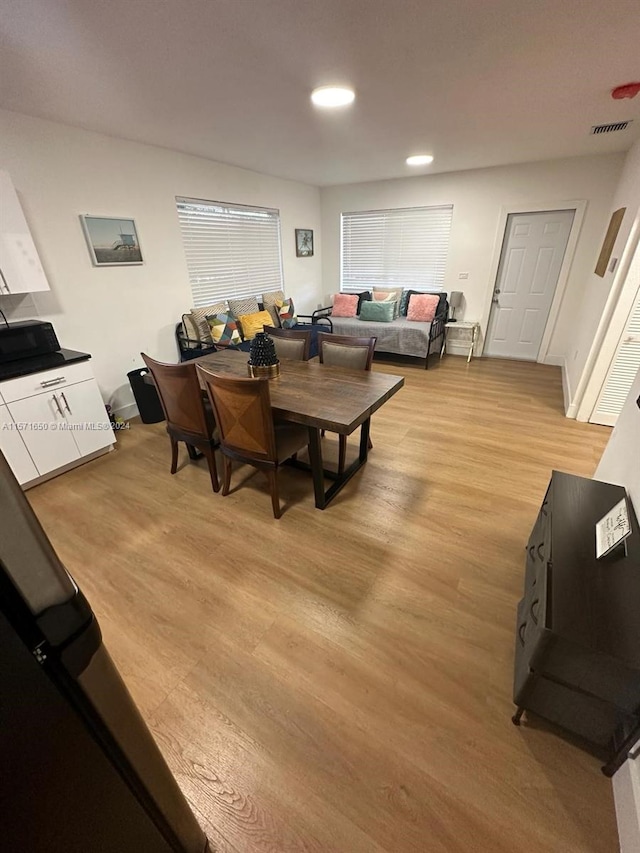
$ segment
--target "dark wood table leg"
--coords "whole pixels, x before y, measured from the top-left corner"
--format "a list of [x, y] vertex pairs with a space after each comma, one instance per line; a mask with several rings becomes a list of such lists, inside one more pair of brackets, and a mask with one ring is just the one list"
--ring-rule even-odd
[[326, 505], [324, 487], [324, 475], [322, 455], [320, 429], [308, 426], [309, 440], [309, 456], [314, 488], [315, 502], [315, 508], [324, 509]]
[[360, 445], [359, 452], [359, 460], [362, 465], [367, 461], [369, 447], [370, 425], [370, 417], [361, 425]]

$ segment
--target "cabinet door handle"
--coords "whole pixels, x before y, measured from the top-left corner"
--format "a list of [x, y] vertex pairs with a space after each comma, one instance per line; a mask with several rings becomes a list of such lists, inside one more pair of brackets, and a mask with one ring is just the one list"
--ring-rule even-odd
[[70, 408], [66, 397], [64, 393], [65, 392], [61, 392], [61, 397], [64, 402], [66, 410], [69, 414], [73, 414]]
[[46, 381], [40, 382], [41, 387], [46, 388], [65, 382], [65, 376], [61, 376]]
[[53, 400], [54, 400], [59, 413], [62, 417], [64, 417], [64, 413], [60, 405], [60, 403], [56, 395], [54, 393], [53, 396]]
[[529, 556], [532, 560], [534, 559], [534, 555], [533, 552], [535, 548], [535, 545], [531, 545], [528, 549]]
[[539, 599], [535, 599], [532, 603], [530, 610], [531, 617], [536, 625], [538, 624], [538, 617]]
[[518, 634], [520, 641], [521, 645], [524, 647], [525, 643], [524, 636], [524, 632], [526, 628], [526, 620], [518, 629]]
[[538, 556], [541, 561], [544, 561], [544, 558], [542, 554], [541, 555], [541, 550], [544, 546], [544, 542], [537, 546], [537, 552]]

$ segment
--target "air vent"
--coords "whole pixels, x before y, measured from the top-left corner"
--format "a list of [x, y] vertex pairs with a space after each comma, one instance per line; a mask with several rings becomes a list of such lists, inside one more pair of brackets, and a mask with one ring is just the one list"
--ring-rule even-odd
[[591, 135], [595, 135], [606, 134], [626, 130], [632, 122], [632, 120], [628, 120], [626, 121], [592, 126], [591, 131]]

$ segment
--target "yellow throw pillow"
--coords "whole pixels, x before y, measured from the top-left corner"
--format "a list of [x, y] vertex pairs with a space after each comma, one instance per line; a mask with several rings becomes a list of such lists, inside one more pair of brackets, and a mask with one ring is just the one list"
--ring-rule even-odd
[[264, 325], [273, 326], [273, 321], [271, 315], [268, 310], [263, 310], [251, 314], [239, 315], [238, 320], [241, 324], [244, 340], [252, 340], [255, 336], [257, 332], [263, 331]]

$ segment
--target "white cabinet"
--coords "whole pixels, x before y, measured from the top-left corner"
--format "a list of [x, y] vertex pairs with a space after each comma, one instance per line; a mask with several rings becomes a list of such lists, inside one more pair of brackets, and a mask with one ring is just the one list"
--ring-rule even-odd
[[67, 424], [59, 394], [50, 392], [13, 402], [9, 406], [9, 410], [20, 431], [27, 448], [38, 470], [39, 475], [43, 475], [79, 459], [81, 455], [71, 431], [65, 428]]
[[71, 433], [76, 443], [80, 456], [85, 456], [112, 444], [114, 440], [112, 427], [106, 415], [104, 403], [95, 380], [91, 379], [68, 387], [55, 394], [60, 400], [67, 425], [72, 429]]
[[[0, 447], [18, 480], [22, 484], [41, 479], [67, 466], [79, 463], [86, 457], [109, 449], [115, 440], [102, 398], [89, 364], [87, 361], [68, 366], [0, 382]], [[2, 417], [14, 426], [2, 427]]]
[[0, 170], [0, 295], [50, 290], [50, 287], [42, 266], [19, 200], [9, 174]]
[[0, 449], [19, 482], [24, 483], [37, 478], [39, 474], [16, 425], [9, 413], [6, 405], [0, 404]]

